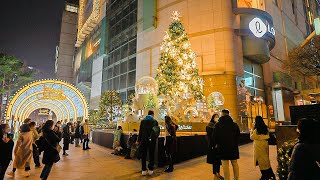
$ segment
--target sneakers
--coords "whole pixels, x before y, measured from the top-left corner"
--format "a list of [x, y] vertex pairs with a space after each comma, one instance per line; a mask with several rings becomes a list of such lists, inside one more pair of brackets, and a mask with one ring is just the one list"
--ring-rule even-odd
[[145, 170], [147, 171], [142, 171], [142, 176], [151, 175], [149, 176], [153, 175], [154, 171], [152, 170]]
[[151, 175], [155, 172], [153, 170], [148, 170], [148, 175]]
[[43, 166], [39, 165], [37, 165], [36, 164], [35, 169], [41, 168]]
[[15, 176], [15, 172], [11, 171], [9, 171], [8, 173], [7, 171], [7, 175], [14, 177]]
[[146, 176], [147, 175], [147, 171], [142, 171], [142, 176]]
[[24, 171], [24, 174], [22, 174], [26, 177], [29, 177], [30, 176], [30, 172], [28, 171]]
[[68, 156], [70, 154], [64, 153], [63, 154], [64, 156]]

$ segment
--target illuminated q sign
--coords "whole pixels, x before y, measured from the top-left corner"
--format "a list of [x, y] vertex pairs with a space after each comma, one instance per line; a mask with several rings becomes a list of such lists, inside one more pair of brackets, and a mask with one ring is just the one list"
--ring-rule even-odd
[[254, 35], [259, 38], [260, 38], [264, 35], [265, 35], [266, 32], [268, 32], [275, 36], [275, 32], [274, 28], [269, 25], [269, 23], [264, 23], [261, 19], [256, 17], [256, 18], [253, 19], [249, 24], [249, 28]]

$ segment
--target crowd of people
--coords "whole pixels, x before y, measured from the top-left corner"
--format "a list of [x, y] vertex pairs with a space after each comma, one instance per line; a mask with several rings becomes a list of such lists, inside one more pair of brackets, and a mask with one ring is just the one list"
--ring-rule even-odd
[[[24, 122], [19, 129], [19, 133], [15, 146], [14, 144], [13, 137], [10, 133], [10, 126], [7, 124], [1, 124], [0, 135], [1, 138], [0, 143], [1, 154], [0, 152], [0, 180], [4, 179], [5, 174], [14, 155], [12, 169], [7, 172], [8, 175], [14, 177], [17, 169], [24, 169], [24, 176], [29, 178], [30, 174], [32, 157], [36, 168], [41, 168], [40, 156], [43, 152], [42, 159], [42, 164], [44, 165], [39, 179], [45, 180], [48, 178], [53, 164], [60, 160], [60, 151], [63, 150], [62, 156], [68, 156], [69, 144], [75, 144], [75, 147], [80, 147], [80, 142], [83, 143], [83, 150], [88, 150], [91, 148], [88, 146], [90, 130], [87, 119], [82, 125], [80, 122], [72, 123], [68, 123], [64, 126], [59, 120], [56, 124], [51, 120], [47, 120], [44, 125], [40, 125], [37, 127], [35, 122], [28, 118]], [[63, 138], [63, 149], [59, 144]]]
[[[230, 180], [229, 164], [231, 163], [235, 180], [239, 180], [239, 167], [237, 161], [239, 158], [239, 149], [238, 147], [240, 131], [238, 126], [229, 115], [229, 110], [222, 110], [221, 117], [217, 114], [214, 114], [210, 122], [206, 128], [208, 140], [208, 144], [207, 163], [212, 164], [213, 172], [215, 180]], [[288, 180], [320, 180], [320, 122], [313, 119], [301, 119], [298, 124], [297, 130], [299, 134], [299, 140], [290, 153], [291, 159], [289, 163], [289, 171]], [[254, 123], [254, 128], [250, 132], [250, 139], [253, 140], [253, 158], [254, 166], [258, 166], [261, 172], [261, 176], [260, 180], [275, 180], [276, 178], [271, 166], [269, 156], [269, 146], [268, 139], [271, 137], [267, 126], [261, 116], [257, 116]], [[220, 165], [222, 165], [224, 177], [220, 174]]]
[[[60, 152], [62, 149], [62, 156], [68, 156], [69, 144], [75, 144], [75, 147], [80, 147], [80, 143], [83, 143], [83, 150], [91, 149], [88, 145], [89, 140], [90, 130], [87, 119], [83, 125], [79, 122], [73, 123], [67, 123], [64, 127], [59, 120], [56, 124], [51, 120], [46, 121], [43, 126], [36, 127], [36, 123], [31, 121], [31, 119], [26, 119], [20, 128], [20, 132], [15, 147], [13, 137], [10, 133], [10, 127], [6, 124], [1, 125], [0, 135], [1, 139], [0, 144], [0, 178], [2, 180], [14, 154], [13, 167], [7, 174], [13, 177], [17, 169], [24, 169], [24, 173], [26, 177], [30, 176], [30, 165], [33, 157], [35, 168], [42, 168], [39, 156], [43, 151], [42, 160], [43, 167], [40, 178], [44, 180], [48, 178], [53, 164], [60, 160]], [[239, 151], [239, 144], [240, 130], [229, 114], [227, 109], [221, 111], [221, 117], [217, 114], [213, 115], [210, 122], [206, 128], [208, 143], [207, 163], [211, 164], [213, 175], [215, 180], [230, 180], [230, 163], [233, 171], [233, 180], [239, 180], [239, 170], [238, 159], [240, 158]], [[290, 153], [291, 159], [289, 167], [289, 171], [288, 180], [298, 180], [302, 179], [315, 180], [320, 179], [320, 122], [312, 119], [301, 119], [298, 124], [297, 129], [299, 133], [299, 140]], [[156, 145], [160, 132], [158, 121], [154, 119], [154, 111], [149, 111], [147, 116], [141, 121], [139, 131], [135, 129], [130, 134], [124, 150], [120, 140], [123, 132], [121, 125], [114, 131], [113, 154], [119, 155], [125, 151], [125, 158], [129, 159], [138, 157], [141, 161], [141, 172], [142, 176], [151, 175], [154, 173], [154, 161]], [[270, 134], [267, 126], [261, 116], [256, 116], [253, 129], [250, 130], [250, 137], [253, 141], [253, 158], [254, 166], [258, 166], [261, 172], [261, 176], [260, 180], [274, 180], [276, 177], [271, 166], [269, 156], [269, 145], [268, 141]], [[177, 140], [176, 133], [178, 126], [169, 116], [165, 116], [165, 131], [164, 144], [167, 163], [167, 168], [163, 171], [169, 173], [174, 171], [174, 157], [177, 152]], [[63, 148], [58, 144], [63, 138]], [[220, 171], [220, 166], [222, 166], [223, 172], [223, 177]]]

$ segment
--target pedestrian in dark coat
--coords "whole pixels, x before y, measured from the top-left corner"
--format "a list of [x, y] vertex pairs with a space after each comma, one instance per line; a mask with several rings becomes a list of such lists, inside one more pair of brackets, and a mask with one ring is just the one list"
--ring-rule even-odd
[[177, 125], [173, 122], [169, 116], [165, 116], [166, 129], [165, 146], [165, 150], [168, 161], [168, 165], [170, 165], [166, 168], [165, 172], [173, 172], [174, 166], [173, 168], [174, 160], [174, 154], [176, 153], [177, 149], [177, 143], [176, 132], [178, 129], [178, 125]]
[[[151, 175], [153, 174], [154, 164], [154, 154], [156, 145], [157, 137], [154, 136], [154, 132], [153, 129], [154, 127], [158, 127], [158, 123], [154, 118], [154, 113], [153, 111], [149, 111], [147, 116], [141, 121], [140, 126], [138, 139], [136, 143], [138, 145], [140, 145], [141, 160], [142, 168], [142, 175], [145, 176], [148, 174]], [[147, 156], [148, 152], [149, 154], [149, 159], [148, 170], [146, 164]]]
[[75, 139], [75, 147], [80, 147], [79, 143], [81, 136], [81, 130], [80, 121], [78, 121], [76, 126], [75, 131], [74, 137]]
[[58, 147], [57, 146], [61, 140], [61, 138], [57, 136], [56, 132], [53, 131], [54, 126], [54, 122], [51, 120], [47, 120], [45, 124], [42, 129], [43, 129], [43, 134], [42, 139], [44, 146], [44, 152], [42, 162], [45, 165], [41, 173], [40, 177], [42, 180], [46, 180], [48, 177], [50, 173], [52, 167], [54, 162], [55, 163], [58, 162], [60, 159], [59, 153], [56, 147]]
[[211, 119], [209, 124], [206, 127], [207, 136], [208, 140], [208, 144], [207, 159], [207, 163], [212, 164], [212, 168], [215, 180], [223, 179], [223, 178], [220, 174], [220, 169], [221, 161], [217, 155], [216, 147], [216, 143], [214, 141], [214, 127], [216, 123], [217, 121], [218, 123], [219, 118], [218, 114], [214, 114]]
[[222, 164], [224, 172], [224, 176], [225, 180], [230, 179], [229, 164], [230, 160], [233, 167], [234, 173], [234, 179], [237, 180], [239, 179], [239, 167], [237, 161], [238, 158], [239, 160], [239, 142], [240, 130], [238, 126], [229, 115], [229, 110], [224, 109], [226, 110], [222, 110], [222, 115], [219, 119], [219, 122], [215, 124], [214, 133], [214, 140], [216, 144], [218, 155], [222, 162]]
[[71, 123], [67, 123], [67, 124], [63, 129], [63, 145], [64, 143], [63, 150], [63, 154], [64, 156], [68, 156], [69, 154], [68, 155], [66, 151], [69, 150], [69, 145], [71, 142]]
[[14, 145], [13, 139], [9, 137], [8, 133], [10, 132], [10, 128], [8, 124], [1, 124], [0, 127], [0, 151], [1, 149], [0, 158], [0, 180], [3, 180], [5, 175], [5, 173], [12, 159], [12, 153]]
[[298, 122], [299, 141], [294, 147], [291, 157], [291, 159], [289, 167], [289, 171], [288, 180], [320, 180], [320, 138], [319, 140], [320, 134], [320, 125], [318, 121], [311, 119], [303, 119]]

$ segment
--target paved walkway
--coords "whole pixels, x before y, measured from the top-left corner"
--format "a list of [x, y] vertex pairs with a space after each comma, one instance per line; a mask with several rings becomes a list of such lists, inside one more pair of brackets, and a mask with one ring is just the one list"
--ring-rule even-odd
[[[91, 145], [92, 150], [84, 151], [80, 148], [70, 147], [69, 156], [65, 157], [61, 156], [61, 161], [54, 165], [48, 180], [88, 180], [93, 179], [98, 180], [121, 179], [119, 180], [140, 179], [157, 179], [164, 180], [171, 179], [176, 180], [199, 179], [203, 180], [208, 179], [213, 179], [210, 165], [204, 162], [207, 160], [205, 156], [197, 158], [175, 165], [175, 172], [168, 174], [164, 173], [162, 168], [156, 169], [154, 175], [150, 177], [141, 177], [140, 173], [140, 162], [135, 160], [127, 160], [119, 156], [112, 155], [110, 150], [97, 145]], [[260, 173], [258, 167], [253, 167], [252, 153], [253, 151], [251, 143], [240, 147], [240, 155], [241, 159], [239, 160], [240, 172], [240, 180], [258, 180], [260, 177]], [[41, 169], [33, 169], [31, 171], [31, 176], [28, 178], [24, 178], [21, 174], [22, 170], [19, 169], [14, 179], [38, 180]], [[276, 170], [276, 150], [275, 146], [270, 146], [270, 156], [273, 169]], [[7, 176], [6, 176], [5, 180], [13, 179]]]

